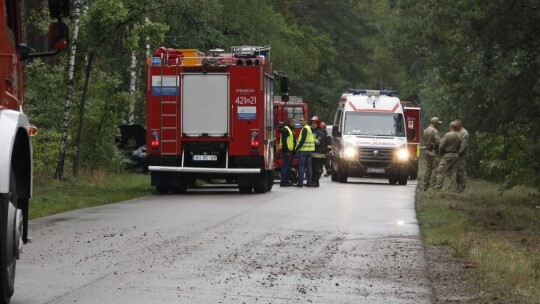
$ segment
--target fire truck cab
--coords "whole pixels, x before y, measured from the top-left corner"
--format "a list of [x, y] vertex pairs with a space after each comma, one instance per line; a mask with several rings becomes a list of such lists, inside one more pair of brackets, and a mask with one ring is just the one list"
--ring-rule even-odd
[[189, 186], [194, 184], [196, 179], [225, 179], [238, 184], [240, 192], [249, 194], [253, 190], [258, 193], [263, 193], [272, 189], [273, 181], [275, 139], [273, 109], [275, 75], [270, 58], [270, 47], [236, 46], [228, 54], [221, 49], [215, 49], [205, 53], [191, 49], [174, 49], [160, 48], [147, 62], [147, 158], [152, 184], [159, 193], [182, 192]]
[[8, 303], [14, 292], [14, 285], [16, 262], [22, 252], [22, 244], [27, 242], [29, 200], [32, 194], [32, 153], [31, 136], [35, 135], [37, 131], [36, 127], [30, 125], [28, 117], [24, 114], [23, 73], [23, 61], [29, 58], [52, 55], [67, 47], [67, 25], [61, 22], [61, 18], [69, 16], [69, 0], [49, 0], [50, 17], [59, 20], [50, 24], [49, 31], [50, 47], [56, 51], [40, 53], [30, 53], [29, 47], [22, 43], [20, 0], [0, 0], [0, 152], [0, 303]]
[[366, 176], [387, 177], [390, 184], [406, 185], [410, 174], [409, 153], [407, 146], [407, 135], [403, 108], [395, 91], [387, 91], [356, 89], [351, 89], [342, 95], [339, 101], [333, 129], [332, 180], [345, 183], [349, 176], [360, 177]]

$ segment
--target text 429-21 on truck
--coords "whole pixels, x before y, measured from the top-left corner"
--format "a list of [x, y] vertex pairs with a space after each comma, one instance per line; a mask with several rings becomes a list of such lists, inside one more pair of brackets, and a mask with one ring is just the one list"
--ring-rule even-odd
[[255, 192], [262, 193], [271, 190], [273, 183], [275, 141], [273, 109], [275, 74], [270, 61], [270, 47], [241, 46], [232, 48], [231, 53], [226, 53], [220, 48], [205, 53], [192, 49], [177, 49], [159, 48], [147, 63], [147, 161], [152, 184], [159, 193], [183, 192], [198, 179], [224, 179], [238, 184], [240, 192], [245, 193]]

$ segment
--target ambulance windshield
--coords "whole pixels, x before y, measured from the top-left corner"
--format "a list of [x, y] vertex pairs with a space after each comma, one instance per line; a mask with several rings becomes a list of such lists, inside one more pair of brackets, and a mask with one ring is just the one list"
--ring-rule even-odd
[[381, 136], [405, 136], [403, 115], [399, 113], [386, 113], [364, 112], [347, 112], [345, 116], [344, 131], [343, 135], [358, 135]]

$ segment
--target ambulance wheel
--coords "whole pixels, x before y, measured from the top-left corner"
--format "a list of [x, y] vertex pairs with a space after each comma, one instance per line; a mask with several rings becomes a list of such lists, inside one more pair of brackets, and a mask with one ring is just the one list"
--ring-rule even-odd
[[407, 185], [408, 180], [408, 176], [407, 174], [403, 174], [398, 177], [398, 184], [401, 185]]
[[346, 167], [345, 167], [343, 162], [340, 162], [338, 166], [337, 173], [337, 181], [340, 183], [347, 183], [348, 175], [347, 177]]
[[398, 182], [398, 179], [397, 175], [390, 175], [389, 180], [389, 184], [394, 185]]
[[170, 187], [166, 186], [156, 186], [156, 190], [158, 194], [168, 194], [170, 190]]
[[17, 186], [13, 168], [10, 174], [9, 193], [0, 198], [0, 215], [2, 218], [0, 221], [0, 260], [1, 264], [0, 273], [0, 303], [8, 303], [14, 292], [14, 283], [16, 268], [16, 251], [20, 249], [19, 244], [23, 240], [19, 238], [19, 233], [22, 238], [22, 231], [18, 231], [18, 225], [22, 218], [16, 220], [21, 211], [17, 209], [18, 196], [17, 195]]
[[331, 176], [331, 181], [335, 182], [338, 181], [338, 180], [337, 172], [336, 171], [332, 169]]
[[239, 186], [239, 192], [243, 194], [248, 194], [252, 192], [252, 188], [254, 187], [250, 186]]

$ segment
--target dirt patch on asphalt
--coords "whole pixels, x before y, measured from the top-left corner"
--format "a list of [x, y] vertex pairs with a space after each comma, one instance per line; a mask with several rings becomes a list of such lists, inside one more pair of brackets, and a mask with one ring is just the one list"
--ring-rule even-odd
[[433, 299], [434, 303], [493, 303], [493, 300], [488, 300], [488, 294], [477, 284], [475, 279], [480, 275], [479, 271], [471, 262], [466, 259], [456, 257], [452, 255], [449, 248], [442, 246], [426, 246], [426, 253], [428, 277], [431, 282], [434, 294]]

